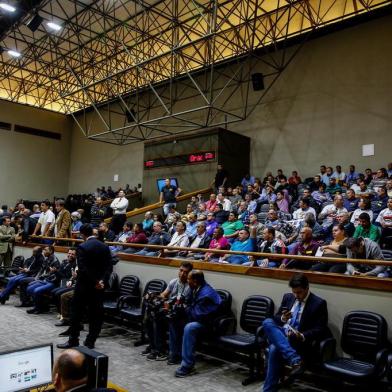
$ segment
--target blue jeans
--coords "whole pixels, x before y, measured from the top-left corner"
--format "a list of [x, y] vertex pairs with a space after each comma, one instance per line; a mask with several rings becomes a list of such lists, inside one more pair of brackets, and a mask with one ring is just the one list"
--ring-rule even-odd
[[291, 365], [299, 362], [302, 359], [290, 344], [286, 335], [282, 327], [279, 327], [273, 319], [269, 318], [263, 321], [264, 333], [267, 338], [270, 345], [269, 350], [267, 370], [266, 378], [263, 387], [263, 392], [276, 392], [282, 368], [285, 362]]
[[250, 260], [248, 258], [247, 256], [234, 255], [227, 257], [227, 261], [231, 264], [240, 265], [242, 265]]
[[48, 292], [54, 289], [55, 288], [55, 284], [53, 283], [47, 282], [43, 280], [38, 280], [29, 284], [26, 291], [28, 296], [32, 296], [34, 301], [34, 305], [37, 309], [42, 307], [42, 299], [40, 298], [43, 294]]
[[51, 291], [54, 287], [55, 289], [55, 284], [53, 283], [48, 282], [44, 281], [34, 281], [28, 285], [27, 292], [28, 295], [33, 297], [34, 301], [36, 302], [37, 297], [45, 293]]
[[174, 208], [176, 207], [176, 203], [167, 203], [163, 205], [163, 212], [166, 217], [169, 213], [169, 206], [174, 206]]
[[183, 335], [184, 331], [185, 321], [179, 320], [170, 320], [169, 323], [169, 356], [172, 360], [176, 360], [181, 358], [182, 345]]
[[201, 323], [197, 322], [191, 322], [185, 325], [184, 331], [182, 349], [182, 358], [181, 367], [188, 369], [192, 369], [195, 363], [195, 359], [194, 354], [198, 336], [205, 328]]
[[28, 275], [24, 273], [21, 273], [11, 278], [10, 279], [7, 284], [3, 291], [0, 294], [0, 299], [7, 298], [14, 288], [18, 285], [20, 281], [28, 276]]
[[151, 251], [143, 249], [135, 253], [136, 255], [151, 256], [151, 257], [156, 256], [160, 253], [156, 251]]

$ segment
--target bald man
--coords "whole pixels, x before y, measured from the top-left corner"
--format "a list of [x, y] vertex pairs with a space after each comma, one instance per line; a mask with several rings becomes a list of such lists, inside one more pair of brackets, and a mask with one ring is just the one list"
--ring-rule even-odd
[[56, 359], [53, 369], [53, 382], [56, 392], [65, 392], [69, 391], [76, 392], [86, 392], [90, 390], [87, 386], [87, 362], [84, 354], [74, 349], [69, 349], [62, 352]]
[[[291, 255], [314, 256], [316, 253], [319, 246], [318, 242], [313, 239], [313, 232], [310, 227], [304, 226], [301, 230], [298, 237], [299, 241], [298, 241], [290, 252], [290, 256]], [[287, 258], [282, 263], [279, 268], [290, 268], [306, 270], [310, 269], [315, 262], [304, 261]]]

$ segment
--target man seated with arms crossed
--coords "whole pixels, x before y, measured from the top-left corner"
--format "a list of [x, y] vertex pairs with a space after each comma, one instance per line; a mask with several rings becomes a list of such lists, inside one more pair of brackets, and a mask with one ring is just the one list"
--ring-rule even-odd
[[[181, 360], [181, 352], [183, 332], [186, 320], [178, 318], [173, 318], [169, 319], [169, 357], [167, 357], [165, 347], [167, 324], [165, 319], [160, 317], [153, 319], [149, 318], [146, 323], [147, 331], [150, 343], [148, 347], [140, 354], [147, 355], [147, 359], [160, 361], [168, 359], [167, 363], [170, 365], [179, 364]], [[193, 264], [187, 261], [183, 261], [180, 266], [178, 273], [178, 278], [172, 279], [166, 289], [159, 296], [169, 302], [181, 301], [188, 302], [190, 298], [191, 290], [188, 284], [188, 274], [193, 270]]]
[[304, 361], [311, 360], [312, 346], [315, 341], [319, 341], [329, 335], [328, 324], [328, 317], [327, 304], [325, 300], [310, 292], [308, 278], [302, 274], [294, 274], [288, 283], [293, 293], [288, 293], [284, 295], [279, 309], [276, 315], [272, 318], [266, 319], [263, 323], [264, 334], [268, 341], [269, 345], [269, 351], [266, 378], [263, 387], [263, 392], [274, 392], [278, 390], [278, 383], [281, 376], [282, 367], [286, 364], [291, 368], [289, 379], [293, 378], [300, 375], [304, 372]]
[[188, 321], [184, 329], [182, 347], [182, 358], [181, 365], [175, 372], [175, 377], [186, 377], [194, 372], [195, 356], [194, 357], [197, 340], [201, 334], [208, 331], [221, 303], [221, 299], [219, 295], [205, 280], [203, 272], [199, 270], [192, 270], [188, 276], [188, 283], [191, 290], [191, 297], [190, 302], [186, 310]]

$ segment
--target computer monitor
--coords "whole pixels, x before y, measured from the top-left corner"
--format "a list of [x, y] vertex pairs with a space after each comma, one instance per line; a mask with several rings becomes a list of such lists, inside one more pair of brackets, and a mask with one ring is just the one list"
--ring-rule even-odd
[[10, 392], [25, 391], [52, 383], [53, 353], [53, 344], [46, 344], [44, 345], [29, 347], [17, 350], [0, 353], [0, 392]]
[[[165, 178], [161, 178], [156, 180], [157, 184], [158, 192], [161, 192], [162, 189], [165, 185]], [[170, 178], [170, 184], [177, 187], [178, 189], [178, 182], [177, 178]]]

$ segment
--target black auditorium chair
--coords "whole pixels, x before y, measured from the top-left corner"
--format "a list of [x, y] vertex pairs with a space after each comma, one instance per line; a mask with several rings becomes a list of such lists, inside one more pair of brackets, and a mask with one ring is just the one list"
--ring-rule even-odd
[[274, 310], [274, 304], [271, 298], [259, 295], [252, 295], [245, 299], [242, 306], [240, 318], [240, 325], [244, 333], [237, 333], [230, 335], [222, 336], [218, 339], [225, 349], [228, 349], [248, 355], [249, 359], [249, 375], [246, 379], [242, 381], [242, 385], [247, 385], [259, 379], [260, 379], [261, 367], [262, 332], [262, 324], [265, 319], [273, 316]]
[[232, 312], [231, 308], [232, 304], [232, 296], [230, 292], [226, 290], [222, 289], [216, 289], [217, 292], [222, 300], [220, 305], [215, 319], [213, 323], [211, 332], [208, 337], [209, 340], [216, 340], [221, 336], [226, 334], [230, 331], [231, 333], [235, 327], [235, 319]]
[[0, 269], [0, 280], [3, 284], [7, 284], [10, 277], [14, 276], [19, 273], [19, 268], [23, 266], [25, 259], [23, 256], [16, 256], [13, 260], [11, 266], [7, 267], [1, 266]]
[[320, 349], [322, 358], [332, 357], [332, 359], [324, 360], [322, 365], [325, 370], [337, 379], [364, 386], [370, 387], [371, 383], [378, 381], [384, 376], [387, 362], [387, 357], [390, 347], [387, 336], [388, 327], [384, 317], [376, 313], [365, 311], [354, 311], [347, 313], [343, 321], [343, 327], [341, 337], [341, 347], [344, 353], [348, 354], [351, 357], [340, 357], [335, 354], [336, 346], [336, 340], [332, 337], [321, 342]]
[[145, 304], [144, 299], [145, 295], [149, 292], [161, 293], [166, 289], [167, 285], [165, 281], [160, 279], [152, 279], [146, 283], [145, 287], [143, 291], [143, 298], [140, 305], [140, 297], [137, 298], [132, 295], [126, 295], [121, 297], [119, 303], [119, 312], [121, 321], [126, 320], [136, 324], [140, 325], [140, 329], [141, 337], [139, 341], [135, 342], [135, 345], [140, 345], [145, 343], [144, 319], [145, 311]]
[[122, 278], [119, 285], [117, 290], [114, 286], [112, 290], [105, 290], [104, 297], [105, 295], [104, 304], [103, 303], [105, 312], [114, 315], [118, 315], [120, 306], [119, 307], [121, 299], [125, 296], [133, 296], [135, 303], [140, 303], [140, 282], [139, 278], [133, 275], [127, 275]]

